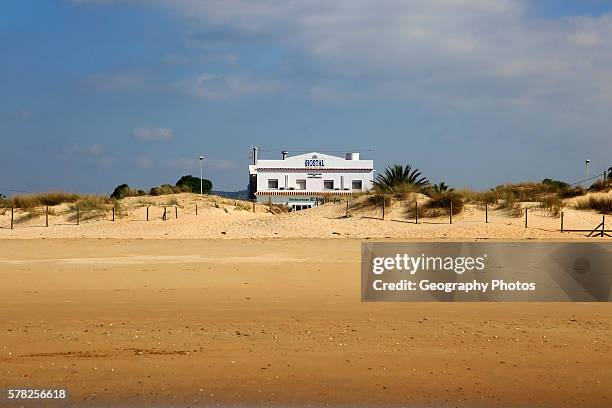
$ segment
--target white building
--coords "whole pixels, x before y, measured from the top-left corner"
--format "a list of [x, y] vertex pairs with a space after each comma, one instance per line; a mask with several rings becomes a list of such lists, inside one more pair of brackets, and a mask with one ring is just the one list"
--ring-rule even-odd
[[373, 185], [373, 160], [360, 160], [359, 153], [347, 153], [345, 158], [323, 154], [315, 152], [288, 157], [286, 152], [282, 152], [282, 159], [276, 160], [262, 160], [258, 158], [258, 149], [254, 149], [253, 164], [249, 166], [250, 181], [249, 186], [249, 192], [250, 196], [260, 202], [269, 202], [288, 205], [292, 210], [299, 210], [312, 207], [321, 201], [323, 197], [332, 195], [343, 196], [372, 189]]

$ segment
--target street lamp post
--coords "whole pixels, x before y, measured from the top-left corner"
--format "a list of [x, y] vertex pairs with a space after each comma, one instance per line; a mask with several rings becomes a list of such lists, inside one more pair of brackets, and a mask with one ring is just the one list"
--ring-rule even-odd
[[204, 157], [202, 156], [199, 157], [200, 161], [200, 193], [202, 196], [203, 192], [203, 163]]
[[589, 171], [589, 167], [590, 161], [591, 160], [587, 159], [585, 161], [585, 183], [587, 187], [588, 185]]

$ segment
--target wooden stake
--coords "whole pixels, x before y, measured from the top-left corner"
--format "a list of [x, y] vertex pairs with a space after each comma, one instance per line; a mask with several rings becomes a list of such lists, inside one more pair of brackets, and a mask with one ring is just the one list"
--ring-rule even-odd
[[564, 212], [561, 212], [561, 218], [560, 216], [561, 226], [561, 232], [564, 232]]
[[488, 223], [488, 204], [485, 204], [485, 223]]
[[164, 208], [163, 216], [162, 218], [165, 222], [167, 219], [167, 211], [166, 206], [162, 207]]
[[175, 206], [175, 217], [177, 220], [178, 216], [178, 206]]
[[346, 205], [346, 212], [345, 217], [348, 218], [349, 214], [349, 201], [347, 198]]
[[115, 219], [115, 209], [113, 206], [112, 211], [112, 220], [114, 223]]
[[602, 227], [601, 236], [603, 239], [605, 232], [605, 215], [602, 215]]
[[78, 205], [76, 208], [77, 216], [77, 224], [75, 225], [79, 225], [80, 223], [80, 213]]
[[385, 198], [383, 195], [382, 206], [382, 220], [386, 219], [385, 218]]
[[11, 207], [11, 219], [10, 228], [13, 229], [14, 223], [14, 209], [15, 208]]
[[48, 206], [46, 206], [45, 218], [46, 222], [46, 227], [50, 226], [49, 225], [48, 220]]
[[525, 212], [525, 228], [528, 228], [528, 210], [526, 207]]
[[146, 221], [149, 221], [149, 206], [147, 206], [146, 209]]
[[415, 200], [415, 223], [418, 224], [418, 202], [419, 201]]
[[453, 204], [451, 200], [450, 205], [450, 210], [449, 219], [451, 225], [453, 222], [452, 218], [453, 214]]
[[198, 207], [196, 203], [195, 208], [195, 214], [198, 215]]
[[252, 210], [254, 214], [256, 211], [256, 198], [253, 199]]

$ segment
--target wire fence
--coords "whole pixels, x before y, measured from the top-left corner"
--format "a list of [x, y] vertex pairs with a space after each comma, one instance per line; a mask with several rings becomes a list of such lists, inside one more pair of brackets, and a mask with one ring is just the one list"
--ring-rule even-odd
[[[416, 200], [411, 204], [405, 204], [399, 212], [397, 206], [390, 207], [383, 199], [378, 207], [370, 207], [369, 214], [356, 217], [417, 225], [445, 224], [452, 225], [479, 224], [499, 224], [519, 226], [525, 228], [536, 228], [541, 230], [574, 233], [583, 233], [588, 236], [610, 237], [612, 230], [607, 229], [606, 215], [589, 213], [588, 221], [571, 211], [561, 211], [557, 217], [551, 214], [541, 215], [547, 212], [537, 205], [522, 207], [519, 216], [509, 214], [507, 209], [501, 209], [499, 205], [491, 205], [487, 204], [472, 206], [466, 215], [465, 206], [462, 212], [453, 206], [452, 202], [445, 208], [436, 208], [436, 216], [430, 216], [423, 211], [426, 206]], [[79, 226], [84, 221], [94, 220], [112, 222], [122, 219], [130, 221], [168, 221], [187, 215], [201, 215], [203, 206], [196, 205], [191, 206], [169, 205], [150, 205], [125, 209], [114, 208], [93, 211], [75, 206], [58, 213], [49, 207], [37, 208], [22, 208], [12, 207], [0, 209], [0, 229], [13, 229], [23, 227], [48, 227], [56, 225], [70, 225]], [[351, 200], [334, 198], [327, 201], [334, 204], [345, 205], [343, 218], [352, 218], [358, 209], [351, 204]], [[249, 211], [256, 212], [261, 203], [238, 200], [234, 200], [234, 208]], [[272, 212], [269, 207], [266, 211]], [[212, 206], [218, 206], [215, 202]]]

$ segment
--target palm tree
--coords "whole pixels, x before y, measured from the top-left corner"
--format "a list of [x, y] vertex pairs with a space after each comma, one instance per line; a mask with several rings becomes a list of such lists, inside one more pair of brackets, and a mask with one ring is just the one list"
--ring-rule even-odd
[[413, 186], [419, 188], [425, 187], [429, 184], [429, 180], [425, 177], [422, 174], [418, 169], [414, 169], [409, 165], [402, 165], [394, 164], [396, 165], [388, 166], [382, 174], [378, 174], [374, 185], [381, 190], [392, 190], [399, 187], [406, 186]]
[[454, 188], [450, 188], [449, 190], [449, 186], [443, 181], [438, 184], [434, 184], [432, 187], [434, 192], [439, 194], [443, 193], [450, 192], [454, 191]]

